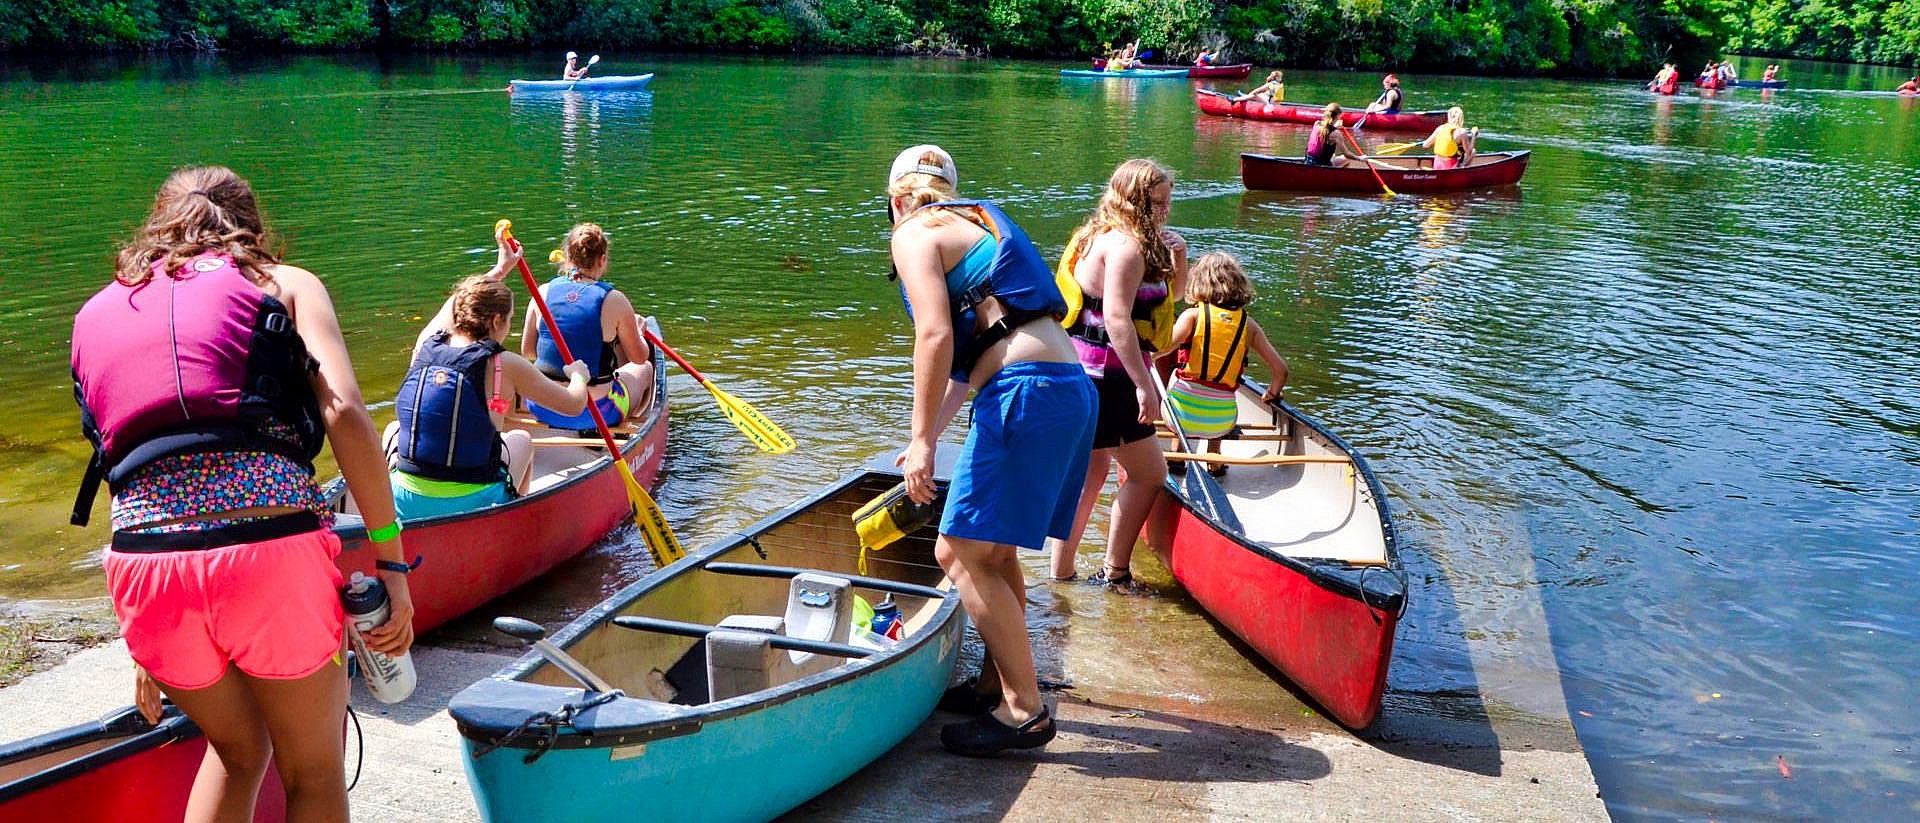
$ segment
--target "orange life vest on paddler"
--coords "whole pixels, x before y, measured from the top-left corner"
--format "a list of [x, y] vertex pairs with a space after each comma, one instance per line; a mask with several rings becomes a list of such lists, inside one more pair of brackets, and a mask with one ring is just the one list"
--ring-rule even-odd
[[1226, 308], [1201, 302], [1198, 306], [1201, 315], [1194, 333], [1178, 354], [1179, 376], [1186, 380], [1215, 388], [1231, 391], [1237, 388], [1246, 362], [1250, 342], [1246, 327], [1246, 313], [1244, 308]]

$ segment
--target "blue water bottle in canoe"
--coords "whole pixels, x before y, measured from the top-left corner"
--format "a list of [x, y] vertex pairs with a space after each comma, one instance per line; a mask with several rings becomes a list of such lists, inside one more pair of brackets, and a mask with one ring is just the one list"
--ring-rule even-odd
[[874, 612], [871, 623], [873, 633], [895, 640], [901, 639], [903, 628], [900, 609], [889, 594], [881, 603], [874, 607]]

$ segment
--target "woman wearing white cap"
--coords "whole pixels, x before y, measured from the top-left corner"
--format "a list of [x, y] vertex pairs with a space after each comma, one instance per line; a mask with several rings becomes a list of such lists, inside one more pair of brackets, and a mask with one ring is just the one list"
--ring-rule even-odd
[[[563, 80], [577, 80], [584, 79], [590, 70], [591, 60], [587, 66], [579, 66], [577, 52], [569, 51], [566, 55], [566, 63], [563, 69]], [[597, 54], [592, 60], [598, 61]]]
[[1071, 527], [1092, 440], [1096, 397], [1058, 320], [1067, 310], [1051, 272], [1023, 231], [994, 204], [956, 199], [957, 176], [951, 156], [936, 146], [922, 145], [900, 153], [888, 176], [892, 260], [914, 325], [912, 436], [901, 459], [909, 497], [924, 504], [935, 500], [933, 473], [937, 441], [972, 388], [976, 390], [970, 431], [955, 465], [936, 542], [936, 558], [957, 589], [988, 650], [978, 689], [962, 685], [941, 702], [944, 708], [979, 712], [974, 719], [942, 728], [942, 744], [959, 755], [988, 756], [1008, 748], [1036, 748], [1054, 738], [1054, 722], [1041, 700], [1024, 618], [1025, 581], [1014, 547], [1041, 548], [1048, 537], [1063, 537]]

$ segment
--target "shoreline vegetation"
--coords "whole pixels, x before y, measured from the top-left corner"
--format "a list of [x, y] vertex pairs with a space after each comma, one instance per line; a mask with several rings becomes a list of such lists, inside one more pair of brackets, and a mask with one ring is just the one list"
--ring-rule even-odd
[[1658, 0], [990, 0], [561, 0], [27, 0], [0, 0], [0, 53], [94, 52], [175, 50], [249, 52], [562, 48], [586, 50], [638, 49], [792, 54], [853, 53], [1084, 59], [1136, 38], [1161, 61], [1183, 60], [1201, 47], [1226, 48], [1231, 60], [1312, 68], [1421, 70], [1503, 75], [1644, 75], [1668, 59], [1686, 67], [1727, 51], [1854, 62], [1911, 63], [1920, 57], [1920, 0]]

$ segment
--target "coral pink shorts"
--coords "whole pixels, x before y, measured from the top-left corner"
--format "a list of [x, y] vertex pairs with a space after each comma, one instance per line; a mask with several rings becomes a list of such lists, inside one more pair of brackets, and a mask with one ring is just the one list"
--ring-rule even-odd
[[180, 689], [202, 689], [220, 680], [230, 663], [250, 676], [273, 679], [299, 679], [340, 661], [345, 617], [337, 594], [343, 578], [333, 562], [342, 545], [330, 528], [280, 538], [202, 550], [130, 552], [107, 549], [104, 559], [105, 574], [120, 625], [133, 659], [159, 681]]

